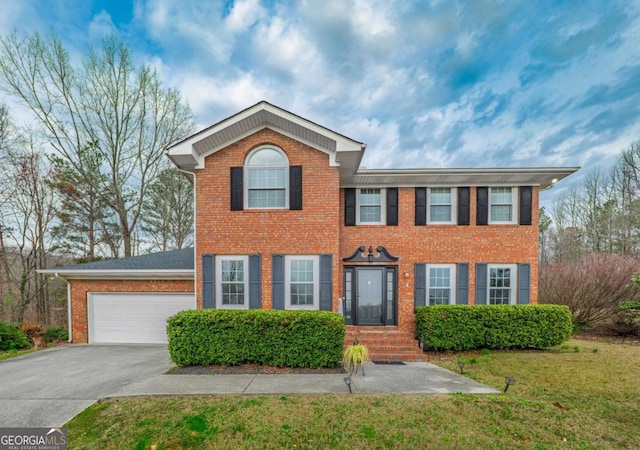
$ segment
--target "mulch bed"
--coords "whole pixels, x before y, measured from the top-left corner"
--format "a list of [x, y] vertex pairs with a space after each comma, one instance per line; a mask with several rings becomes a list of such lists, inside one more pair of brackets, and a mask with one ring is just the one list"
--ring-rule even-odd
[[248, 374], [338, 374], [345, 373], [341, 366], [334, 368], [317, 368], [319, 369], [305, 368], [276, 367], [253, 364], [246, 364], [234, 366], [211, 365], [205, 366], [189, 366], [177, 367], [170, 370], [166, 373], [172, 374], [191, 375], [225, 375]]

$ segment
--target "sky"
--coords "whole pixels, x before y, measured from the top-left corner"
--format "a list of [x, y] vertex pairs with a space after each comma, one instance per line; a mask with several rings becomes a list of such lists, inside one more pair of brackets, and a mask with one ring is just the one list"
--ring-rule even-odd
[[[611, 168], [620, 152], [640, 138], [640, 0], [515, 1], [387, 0], [227, 0], [2, 0], [0, 7], [0, 33], [55, 32], [78, 60], [90, 45], [99, 46], [103, 37], [115, 34], [130, 45], [136, 63], [155, 67], [166, 86], [177, 88], [193, 110], [201, 129], [260, 101], [265, 100], [368, 145], [362, 165], [368, 168], [504, 167], [582, 166], [581, 170], [541, 195], [541, 204], [549, 207], [560, 192], [578, 184], [591, 170]], [[14, 117], [28, 120], [18, 106]], [[0, 92], [0, 101], [15, 105]]]

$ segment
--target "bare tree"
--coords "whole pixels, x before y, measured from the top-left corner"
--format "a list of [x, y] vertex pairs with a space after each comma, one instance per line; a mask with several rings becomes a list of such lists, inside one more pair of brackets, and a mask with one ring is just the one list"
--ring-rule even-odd
[[48, 249], [50, 243], [49, 228], [55, 216], [55, 198], [48, 182], [52, 174], [46, 159], [38, 149], [33, 139], [30, 137], [19, 140], [16, 145], [6, 148], [1, 156], [4, 163], [4, 176], [8, 176], [14, 187], [3, 207], [3, 229], [6, 233], [5, 239], [15, 248], [15, 255], [20, 264], [19, 268], [14, 268], [11, 273], [19, 290], [19, 298], [15, 299], [11, 305], [11, 320], [21, 322], [28, 307], [33, 306], [36, 321], [44, 325], [50, 322], [48, 281], [45, 275], [38, 274], [37, 270], [46, 268]]
[[192, 198], [193, 194], [193, 186], [182, 173], [175, 169], [166, 169], [159, 176], [155, 182], [150, 185], [149, 194], [144, 204], [142, 229], [155, 248], [160, 251], [164, 251], [183, 248], [193, 244], [193, 221], [194, 215]]
[[[6, 164], [0, 164], [0, 318], [5, 318], [5, 303], [10, 303], [15, 296], [11, 276], [9, 258], [9, 251], [6, 244], [6, 236], [8, 231], [5, 224], [5, 216], [7, 215], [5, 208], [12, 196], [15, 185], [9, 177]], [[13, 140], [13, 131], [6, 105], [0, 103], [0, 158], [7, 152]]]
[[5, 90], [31, 109], [59, 156], [90, 184], [95, 183], [94, 174], [80, 155], [89, 141], [102, 162], [100, 184], [95, 190], [114, 213], [122, 243], [124, 256], [132, 255], [132, 238], [138, 225], [149, 185], [163, 168], [164, 151], [173, 143], [189, 135], [194, 130], [194, 120], [189, 108], [176, 90], [163, 88], [157, 73], [148, 67], [134, 67], [129, 48], [122, 42], [113, 37], [105, 39], [100, 49], [90, 49], [79, 67], [72, 66], [67, 51], [56, 36], [42, 37], [36, 33], [21, 38], [15, 33], [0, 38], [0, 78]]

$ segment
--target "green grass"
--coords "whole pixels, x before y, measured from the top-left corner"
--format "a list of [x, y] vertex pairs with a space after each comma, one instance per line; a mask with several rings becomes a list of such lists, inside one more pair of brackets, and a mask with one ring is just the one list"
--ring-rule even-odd
[[502, 390], [506, 374], [517, 379], [507, 395], [364, 395], [226, 396], [146, 397], [113, 399], [93, 405], [67, 424], [70, 438], [69, 448], [137, 448], [141, 449], [214, 448], [471, 448], [582, 449], [637, 448], [640, 442], [640, 385], [637, 380], [640, 363], [640, 347], [573, 340], [567, 348], [559, 347], [550, 351], [504, 352], [500, 351], [434, 354], [433, 362], [458, 372], [457, 360], [465, 360], [465, 375]]
[[39, 350], [41, 349], [31, 348], [33, 349], [19, 350], [12, 350], [4, 351], [0, 352], [0, 361], [3, 360], [11, 358], [34, 352]]

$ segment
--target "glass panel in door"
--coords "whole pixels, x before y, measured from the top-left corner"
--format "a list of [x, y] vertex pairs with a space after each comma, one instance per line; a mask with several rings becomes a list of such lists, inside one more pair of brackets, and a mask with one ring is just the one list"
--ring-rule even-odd
[[357, 319], [358, 324], [375, 325], [379, 325], [383, 324], [383, 280], [384, 268], [359, 268], [356, 270], [357, 278], [357, 304], [358, 306]]

